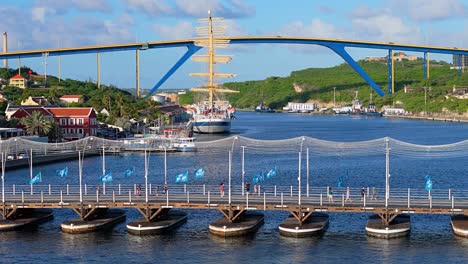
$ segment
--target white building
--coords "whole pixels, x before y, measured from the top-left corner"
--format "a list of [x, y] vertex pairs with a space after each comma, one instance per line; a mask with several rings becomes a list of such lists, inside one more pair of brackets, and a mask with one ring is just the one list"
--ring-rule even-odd
[[403, 115], [407, 112], [402, 108], [386, 108], [383, 110], [384, 114], [393, 115]]
[[300, 103], [288, 102], [288, 103], [287, 107], [285, 107], [282, 109], [288, 111], [293, 112], [311, 112], [318, 108], [316, 103]]

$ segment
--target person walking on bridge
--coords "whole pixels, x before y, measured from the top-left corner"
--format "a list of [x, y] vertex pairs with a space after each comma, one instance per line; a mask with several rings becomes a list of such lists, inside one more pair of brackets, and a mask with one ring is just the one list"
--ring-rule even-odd
[[350, 197], [350, 190], [349, 185], [346, 189], [346, 197], [345, 201], [349, 202], [353, 202], [352, 201]]
[[220, 184], [220, 188], [219, 186], [220, 190], [220, 196], [223, 197], [224, 197], [225, 187], [223, 182], [221, 183]]

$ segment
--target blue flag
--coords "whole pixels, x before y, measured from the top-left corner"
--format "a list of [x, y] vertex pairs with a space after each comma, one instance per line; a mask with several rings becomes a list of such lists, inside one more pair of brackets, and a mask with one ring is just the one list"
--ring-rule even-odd
[[37, 173], [29, 182], [29, 184], [32, 184], [30, 185], [42, 182], [42, 179], [41, 172]]
[[263, 181], [265, 177], [264, 173], [262, 172], [263, 173], [258, 173], [253, 176], [252, 179], [252, 183], [257, 184]]
[[342, 176], [338, 177], [338, 187], [342, 187], [343, 182], [343, 178], [341, 177]]
[[135, 167], [133, 166], [125, 170], [124, 175], [126, 177], [131, 177], [135, 175]]
[[194, 172], [195, 179], [199, 179], [204, 177], [205, 175], [205, 170], [203, 165], [202, 167], [201, 167]]
[[432, 190], [433, 183], [432, 181], [432, 177], [430, 175], [426, 175], [425, 178], [425, 189], [429, 191]]
[[65, 167], [65, 168], [57, 170], [56, 171], [56, 175], [62, 177], [66, 177], [68, 174], [68, 167]]
[[277, 174], [277, 169], [276, 167], [272, 169], [266, 174], [266, 179], [269, 179], [276, 176]]
[[112, 182], [113, 178], [112, 176], [112, 172], [110, 172], [108, 173], [100, 176], [100, 179], [102, 183], [107, 183]]
[[184, 171], [186, 172], [179, 174], [176, 176], [176, 181], [174, 182], [179, 183], [184, 183], [188, 182], [188, 171]]

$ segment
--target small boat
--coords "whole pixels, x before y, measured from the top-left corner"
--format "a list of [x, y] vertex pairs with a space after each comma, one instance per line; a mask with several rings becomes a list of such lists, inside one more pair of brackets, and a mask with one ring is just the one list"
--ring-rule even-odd
[[263, 101], [256, 107], [254, 108], [255, 112], [266, 113], [273, 113], [276, 111], [272, 109], [265, 105]]
[[177, 138], [173, 144], [173, 148], [177, 151], [184, 152], [192, 152], [196, 151], [196, 147], [194, 142], [196, 138], [191, 137], [189, 138]]

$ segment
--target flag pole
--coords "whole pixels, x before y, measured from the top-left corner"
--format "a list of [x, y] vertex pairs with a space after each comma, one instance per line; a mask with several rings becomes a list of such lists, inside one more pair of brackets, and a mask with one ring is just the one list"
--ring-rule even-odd
[[245, 182], [244, 184], [245, 174], [245, 158], [244, 160], [245, 156], [244, 157], [245, 153], [245, 146], [242, 146], [242, 196], [244, 196], [244, 192], [245, 186], [244, 188]]
[[82, 190], [82, 164], [81, 151], [79, 151], [79, 181], [80, 197], [80, 203], [84, 202], [83, 201]]
[[306, 193], [307, 197], [309, 197], [309, 148], [307, 148], [306, 151], [306, 171], [307, 169], [306, 175], [306, 179], [307, 177], [306, 182], [307, 180], [306, 187], [307, 188]]
[[229, 205], [231, 205], [231, 171], [232, 153], [233, 152], [229, 151], [229, 156], [228, 173], [229, 179], [228, 183], [229, 187], [228, 185], [229, 190], [228, 194], [229, 198]]
[[[103, 178], [106, 174], [105, 159], [105, 147], [103, 143], [102, 149], [103, 153], [102, 158], [102, 172]], [[103, 194], [105, 194], [105, 182], [103, 182]]]
[[167, 185], [167, 149], [165, 145], [164, 148], [164, 184]]
[[1, 175], [2, 179], [2, 203], [5, 204], [5, 194], [4, 185], [5, 169], [5, 159], [4, 157], [5, 155], [3, 151], [1, 157], [2, 161], [1, 165], [2, 167], [2, 177]]
[[148, 162], [147, 155], [147, 151], [146, 148], [144, 153], [145, 157], [145, 200], [147, 204], [148, 202]]
[[389, 157], [389, 139], [387, 138], [385, 138], [386, 146], [386, 185], [385, 202], [385, 207], [388, 207], [389, 193]]
[[[29, 158], [30, 162], [30, 178], [32, 181], [33, 176], [31, 175], [33, 174], [32, 169], [32, 147], [30, 150], [30, 160]], [[30, 194], [33, 195], [33, 184], [31, 184], [30, 187]]]
[[301, 206], [301, 162], [302, 152], [300, 151], [298, 155], [298, 186], [298, 205]]

